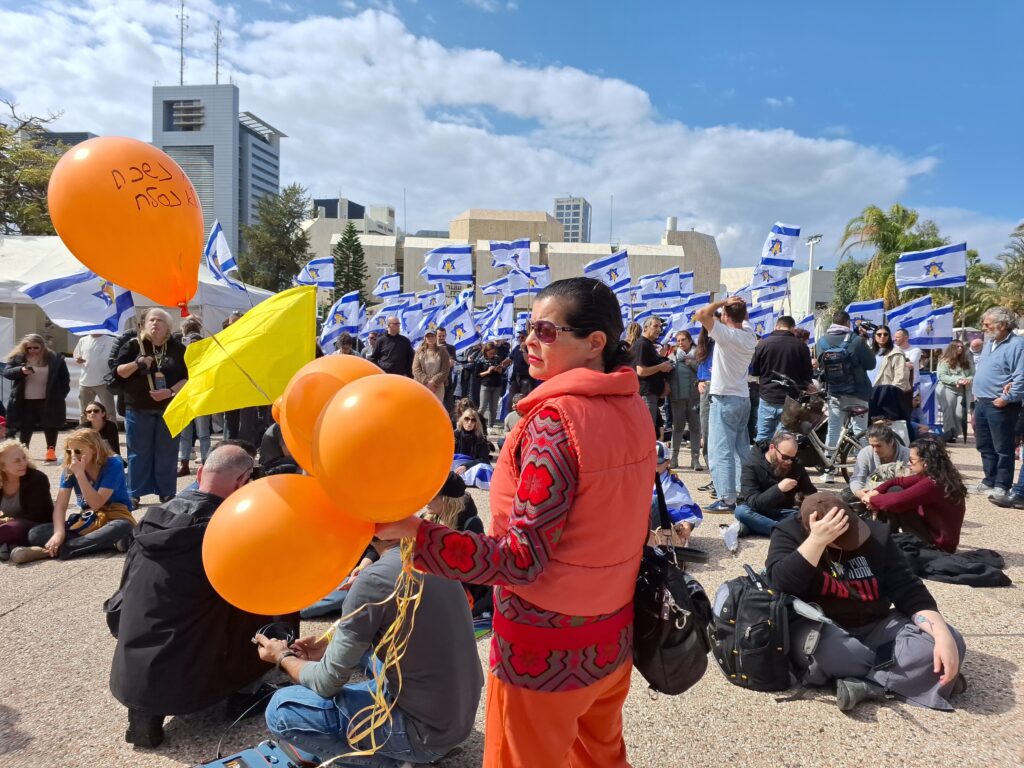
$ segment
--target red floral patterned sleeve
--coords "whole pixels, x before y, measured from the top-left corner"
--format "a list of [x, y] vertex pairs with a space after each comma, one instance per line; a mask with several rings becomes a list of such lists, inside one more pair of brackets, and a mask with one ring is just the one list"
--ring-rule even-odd
[[531, 583], [543, 572], [562, 533], [577, 483], [578, 461], [558, 412], [552, 408], [543, 408], [533, 417], [527, 427], [521, 455], [521, 474], [507, 533], [501, 538], [467, 532], [458, 532], [439, 524], [424, 521], [418, 531], [415, 564], [423, 571], [474, 584], [513, 585]]

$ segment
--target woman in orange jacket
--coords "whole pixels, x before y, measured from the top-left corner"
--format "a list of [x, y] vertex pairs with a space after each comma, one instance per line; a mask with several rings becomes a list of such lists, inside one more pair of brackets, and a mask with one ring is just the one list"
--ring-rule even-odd
[[629, 688], [632, 660], [633, 592], [648, 525], [650, 490], [655, 470], [653, 425], [638, 392], [638, 380], [626, 347], [619, 341], [623, 328], [618, 301], [608, 286], [587, 277], [554, 282], [540, 293], [533, 305], [526, 343], [530, 375], [544, 382], [516, 405], [522, 417], [501, 452], [491, 483], [491, 534], [461, 532], [414, 517], [377, 528], [380, 539], [416, 537], [416, 565], [424, 571], [477, 584], [493, 584], [495, 611], [488, 683], [484, 767], [614, 768], [628, 765], [622, 733], [621, 709]]

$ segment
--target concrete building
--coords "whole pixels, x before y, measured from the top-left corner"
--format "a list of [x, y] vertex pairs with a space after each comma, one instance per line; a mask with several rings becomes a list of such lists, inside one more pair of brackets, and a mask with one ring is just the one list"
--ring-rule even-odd
[[165, 152], [183, 168], [195, 187], [202, 206], [207, 235], [215, 219], [219, 221], [233, 253], [239, 252], [239, 227], [244, 224], [254, 224], [256, 203], [261, 196], [279, 192], [279, 167], [280, 141], [284, 134], [248, 112], [239, 113], [239, 90], [234, 84], [211, 85], [157, 86], [153, 88], [153, 144]]
[[38, 147], [53, 147], [59, 145], [63, 145], [69, 147], [74, 146], [87, 140], [93, 138], [97, 138], [96, 134], [89, 132], [71, 132], [49, 131], [44, 128], [35, 136]]
[[562, 223], [564, 230], [563, 241], [571, 243], [589, 243], [591, 239], [592, 207], [584, 197], [570, 197], [555, 198], [554, 205], [554, 216]]
[[330, 199], [317, 198], [313, 200], [313, 206], [316, 213], [316, 219], [323, 219], [336, 222], [340, 232], [344, 231], [349, 221], [353, 222], [357, 231], [362, 234], [396, 235], [394, 206], [382, 205], [373, 205], [367, 206], [356, 203], [346, 198]]
[[[817, 269], [812, 273], [794, 270], [790, 276], [790, 298], [781, 305], [785, 311], [791, 314], [799, 321], [809, 313], [827, 306], [834, 296], [834, 270]], [[732, 293], [749, 284], [753, 270], [753, 265], [745, 267], [730, 268], [721, 270], [720, 281], [726, 293]], [[808, 287], [811, 288], [812, 303], [808, 309]]]

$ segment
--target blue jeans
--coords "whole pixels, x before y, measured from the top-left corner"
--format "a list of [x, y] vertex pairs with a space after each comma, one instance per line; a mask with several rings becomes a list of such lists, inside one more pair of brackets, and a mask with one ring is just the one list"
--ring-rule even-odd
[[755, 440], [759, 442], [763, 440], [770, 440], [779, 428], [782, 413], [784, 406], [771, 404], [761, 399], [759, 403], [757, 414], [757, 432]]
[[126, 409], [126, 439], [128, 451], [128, 483], [130, 496], [136, 499], [151, 493], [163, 497], [173, 497], [176, 493], [176, 458], [178, 441], [170, 435], [161, 411]]
[[[125, 540], [130, 541], [134, 534], [134, 527], [129, 521], [122, 519], [110, 521], [95, 531], [81, 537], [68, 531], [58, 554], [58, 559], [65, 560], [80, 556], [113, 550], [118, 542]], [[41, 524], [34, 527], [28, 532], [28, 542], [30, 546], [44, 546], [53, 534], [54, 529], [52, 524]]]
[[1009, 489], [1013, 481], [1015, 458], [1015, 427], [1021, 408], [1021, 403], [1013, 403], [998, 409], [989, 398], [978, 398], [975, 411], [975, 423], [976, 445], [982, 459], [984, 474], [984, 483], [994, 488]]
[[[346, 685], [335, 697], [326, 699], [303, 686], [291, 686], [277, 691], [271, 699], [265, 714], [267, 725], [274, 737], [315, 755], [323, 761], [355, 750], [345, 736], [352, 717], [365, 707], [371, 705], [374, 682], [371, 678], [364, 682]], [[392, 722], [377, 729], [377, 743], [383, 745], [374, 756], [342, 758], [331, 764], [339, 766], [357, 766], [371, 768], [398, 768], [406, 761], [417, 763], [429, 763], [442, 758], [443, 754], [431, 751], [423, 746], [415, 724], [397, 706], [391, 710]], [[372, 654], [368, 675], [381, 663]]]
[[344, 589], [338, 588], [308, 607], [301, 610], [300, 615], [301, 619], [307, 620], [334, 613], [344, 613], [343, 607], [346, 598], [349, 592], [347, 585]]
[[186, 425], [178, 437], [178, 461], [188, 461], [194, 438], [198, 438], [200, 457], [200, 463], [205, 463], [211, 447], [212, 416], [207, 415], [196, 417], [193, 421]]
[[[868, 402], [852, 395], [842, 395], [838, 396], [829, 396], [828, 401], [829, 412], [827, 430], [826, 444], [829, 450], [835, 450], [839, 441], [839, 437], [845, 418], [844, 408], [859, 407], [868, 407]], [[867, 413], [853, 419], [854, 430], [856, 435], [865, 432], [867, 428]]]
[[738, 504], [734, 513], [735, 518], [746, 526], [752, 533], [763, 536], [769, 536], [773, 528], [779, 523], [791, 516], [797, 514], [798, 510], [792, 509], [784, 509], [760, 512], [755, 511], [745, 504]]
[[748, 396], [712, 395], [709, 416], [708, 460], [717, 497], [721, 502], [734, 503], [739, 489], [741, 468], [750, 451], [750, 442], [747, 424], [750, 411], [750, 400]]

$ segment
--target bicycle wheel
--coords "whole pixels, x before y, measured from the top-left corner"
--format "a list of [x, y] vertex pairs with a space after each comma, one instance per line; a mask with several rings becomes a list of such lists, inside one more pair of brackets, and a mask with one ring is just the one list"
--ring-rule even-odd
[[855, 466], [856, 457], [860, 450], [863, 446], [854, 438], [847, 433], [843, 437], [837, 450], [835, 458], [834, 468], [839, 469], [845, 482], [849, 483], [852, 471]]

